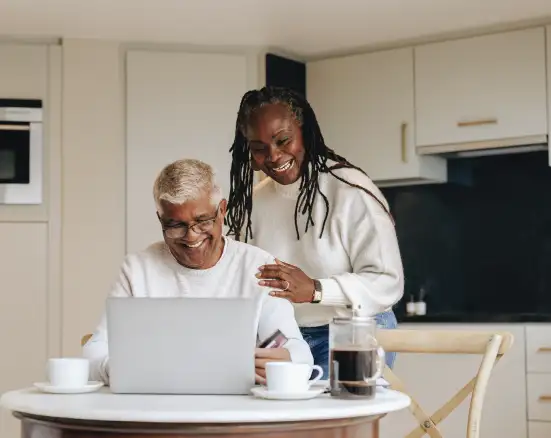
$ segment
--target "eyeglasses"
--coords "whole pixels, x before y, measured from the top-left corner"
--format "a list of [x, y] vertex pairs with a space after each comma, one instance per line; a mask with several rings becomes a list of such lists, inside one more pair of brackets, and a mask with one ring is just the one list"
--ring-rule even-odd
[[217, 218], [220, 208], [219, 204], [213, 217], [211, 218], [199, 221], [192, 225], [188, 225], [184, 223], [179, 223], [172, 225], [168, 225], [164, 224], [157, 211], [157, 216], [161, 224], [163, 232], [167, 238], [172, 239], [177, 239], [182, 238], [186, 236], [189, 230], [192, 230], [194, 233], [199, 234], [211, 231]]

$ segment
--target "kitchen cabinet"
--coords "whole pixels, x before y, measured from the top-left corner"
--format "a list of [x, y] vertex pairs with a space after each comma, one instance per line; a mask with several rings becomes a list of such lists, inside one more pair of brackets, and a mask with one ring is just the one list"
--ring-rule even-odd
[[[48, 279], [47, 270], [48, 262], [47, 247], [48, 227], [47, 223], [0, 223], [0, 276], [2, 283], [0, 290], [0, 345], [2, 349], [0, 365], [0, 394], [7, 391], [29, 386], [33, 382], [44, 380], [47, 355], [47, 338], [48, 334], [47, 317], [47, 289]], [[3, 409], [0, 413], [0, 437], [5, 438], [18, 438], [20, 434], [19, 422]]]
[[127, 158], [126, 180], [127, 193], [126, 232], [127, 252], [138, 251], [163, 237], [156, 217], [152, 191], [154, 181], [159, 171], [167, 164], [180, 158], [193, 158], [203, 160], [214, 167], [224, 193], [228, 195], [231, 158], [229, 150], [233, 142], [237, 112], [242, 96], [247, 90], [247, 55], [140, 51], [128, 51], [127, 58]]
[[551, 436], [551, 324], [533, 323], [526, 326], [527, 399], [527, 411], [529, 423], [529, 438], [541, 438]]
[[319, 122], [326, 144], [354, 164], [360, 167], [380, 186], [402, 185], [416, 183], [446, 181], [447, 169], [445, 160], [435, 157], [419, 157], [415, 149], [413, 58], [413, 49], [409, 48], [316, 61], [307, 63], [307, 95]]
[[[546, 27], [546, 35], [547, 41], [546, 45], [547, 51], [547, 94], [548, 104], [547, 108], [548, 120], [548, 138], [551, 137], [551, 25]], [[551, 150], [549, 156], [549, 164], [551, 167]]]
[[551, 422], [540, 422], [530, 421], [528, 425], [528, 438], [549, 438], [551, 435]]
[[421, 151], [429, 146], [487, 141], [494, 141], [506, 144], [530, 144], [545, 140], [547, 124], [545, 31], [543, 27], [429, 44], [415, 48], [415, 80], [416, 142]]
[[[514, 337], [513, 346], [494, 368], [486, 395], [483, 410], [480, 436], [487, 438], [501, 438], [506, 437], [527, 438], [525, 343], [525, 330], [522, 324], [400, 324], [400, 329], [503, 331], [511, 332]], [[475, 355], [398, 354], [394, 370], [425, 411], [431, 415], [447, 401], [473, 377], [478, 370], [482, 356]], [[381, 438], [405, 437], [417, 424], [409, 410], [387, 415], [381, 422]], [[438, 427], [445, 438], [465, 438], [470, 396], [445, 420]]]
[[48, 221], [48, 204], [49, 200], [48, 187], [49, 169], [47, 165], [50, 145], [48, 136], [50, 132], [47, 125], [51, 119], [50, 108], [52, 96], [48, 94], [49, 66], [48, 45], [0, 44], [0, 98], [33, 99], [42, 99], [44, 107], [44, 120], [43, 147], [44, 165], [42, 177], [43, 181], [43, 199], [41, 204], [29, 205], [0, 204], [0, 222], [29, 221]]

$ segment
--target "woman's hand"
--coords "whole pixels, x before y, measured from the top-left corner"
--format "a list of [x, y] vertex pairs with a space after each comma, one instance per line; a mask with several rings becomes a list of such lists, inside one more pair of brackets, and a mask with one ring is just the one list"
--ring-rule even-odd
[[255, 357], [255, 379], [256, 383], [261, 384], [266, 384], [266, 370], [265, 370], [267, 362], [275, 362], [280, 361], [287, 362], [291, 360], [290, 354], [288, 350], [284, 348], [256, 348]]
[[270, 295], [277, 297], [285, 298], [295, 303], [308, 303], [312, 302], [315, 289], [314, 281], [309, 277], [299, 268], [295, 266], [276, 259], [276, 264], [269, 264], [259, 267], [259, 273], [255, 275], [262, 280], [258, 282], [261, 286], [265, 286], [277, 289], [270, 292]]

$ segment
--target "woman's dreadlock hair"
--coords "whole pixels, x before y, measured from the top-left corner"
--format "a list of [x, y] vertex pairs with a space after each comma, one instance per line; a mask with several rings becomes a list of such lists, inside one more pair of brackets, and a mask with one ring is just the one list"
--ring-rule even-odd
[[[307, 100], [299, 93], [287, 88], [279, 87], [265, 87], [259, 90], [248, 91], [242, 98], [238, 113], [234, 140], [230, 150], [232, 154], [231, 181], [227, 216], [225, 222], [229, 229], [229, 234], [240, 240], [243, 228], [245, 224], [245, 241], [252, 236], [251, 220], [253, 183], [253, 171], [248, 142], [246, 136], [252, 117], [256, 111], [266, 105], [279, 104], [286, 106], [301, 128], [305, 153], [304, 162], [301, 171], [301, 178], [298, 197], [294, 213], [296, 235], [299, 240], [298, 214], [307, 215], [305, 233], [310, 225], [314, 225], [312, 214], [314, 203], [318, 193], [325, 203], [326, 211], [319, 238], [323, 233], [329, 212], [329, 203], [327, 197], [320, 191], [318, 178], [320, 173], [328, 173], [348, 185], [364, 191], [379, 203], [392, 220], [392, 216], [384, 204], [368, 189], [352, 183], [337, 175], [334, 171], [340, 168], [353, 168], [367, 175], [364, 171], [333, 151], [325, 143], [314, 112]], [[327, 166], [328, 159], [334, 161], [337, 165]]]

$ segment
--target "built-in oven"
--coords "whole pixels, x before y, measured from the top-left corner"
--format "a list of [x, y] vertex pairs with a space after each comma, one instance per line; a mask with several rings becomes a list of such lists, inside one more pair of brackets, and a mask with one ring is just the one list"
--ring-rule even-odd
[[0, 99], [0, 204], [42, 204], [43, 160], [43, 109], [41, 100], [27, 99]]

